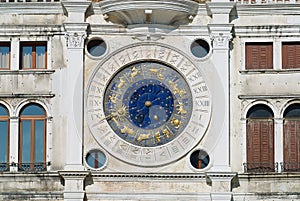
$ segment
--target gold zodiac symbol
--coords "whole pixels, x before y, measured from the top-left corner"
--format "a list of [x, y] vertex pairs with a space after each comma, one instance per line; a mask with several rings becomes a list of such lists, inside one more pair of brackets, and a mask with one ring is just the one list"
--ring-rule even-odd
[[119, 88], [117, 89], [120, 89], [125, 85], [126, 81], [122, 79], [124, 78], [122, 77], [119, 78], [120, 82], [117, 87]]
[[119, 95], [115, 94], [111, 94], [113, 95], [109, 95], [109, 98], [112, 103], [116, 104], [117, 100], [117, 96]]
[[142, 141], [150, 138], [150, 134], [140, 134], [137, 140], [139, 142], [141, 142]]
[[134, 134], [134, 130], [126, 126], [125, 126], [121, 129], [121, 133], [123, 134], [128, 133], [126, 134], [133, 135]]
[[165, 129], [161, 132], [169, 139], [170, 138], [170, 134], [169, 130]]
[[169, 81], [169, 84], [173, 87], [174, 95], [178, 94], [180, 97], [181, 97], [186, 94], [186, 91], [182, 89], [179, 88], [175, 82], [171, 81]]
[[160, 137], [160, 132], [158, 131], [155, 135], [155, 137], [158, 143], [159, 142], [162, 140], [160, 140], [161, 136]]
[[161, 67], [160, 69], [150, 68], [149, 71], [154, 74], [156, 74], [159, 79], [162, 80], [164, 79], [164, 75], [162, 73], [163, 69]]
[[176, 109], [178, 113], [179, 114], [183, 114], [183, 115], [187, 114], [187, 112], [184, 108], [184, 105], [183, 104], [179, 102], [177, 106], [176, 105]]
[[137, 76], [139, 72], [137, 68], [135, 67], [134, 67], [131, 69], [132, 73], [130, 75], [131, 80], [133, 80], [133, 78]]

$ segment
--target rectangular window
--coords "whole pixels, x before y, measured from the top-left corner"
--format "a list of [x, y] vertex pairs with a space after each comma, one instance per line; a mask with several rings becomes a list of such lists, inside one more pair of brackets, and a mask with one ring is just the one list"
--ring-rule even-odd
[[246, 51], [246, 70], [263, 69], [273, 69], [273, 44], [270, 42], [253, 42], [249, 43], [246, 43]]
[[10, 69], [10, 43], [8, 42], [0, 42], [0, 70]]
[[282, 67], [283, 69], [287, 69], [300, 68], [300, 42], [283, 42], [282, 45]]
[[21, 65], [21, 69], [46, 69], [47, 67], [47, 43], [45, 42], [21, 42], [20, 51], [21, 49], [20, 59]]

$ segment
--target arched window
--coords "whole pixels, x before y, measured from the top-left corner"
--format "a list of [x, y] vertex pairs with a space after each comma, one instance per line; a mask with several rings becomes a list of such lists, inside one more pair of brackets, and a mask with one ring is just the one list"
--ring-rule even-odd
[[285, 110], [284, 115], [284, 166], [283, 164], [284, 171], [299, 171], [300, 169], [300, 116], [300, 104], [294, 104], [292, 105], [291, 105]]
[[19, 146], [19, 171], [38, 171], [45, 170], [46, 166], [46, 114], [43, 108], [36, 104], [30, 104], [25, 106], [21, 112], [20, 117], [20, 123]]
[[9, 170], [9, 129], [9, 114], [6, 108], [2, 105], [0, 105], [0, 171], [5, 171]]
[[274, 171], [274, 132], [273, 113], [271, 109], [264, 105], [261, 104], [253, 106], [248, 112], [247, 115], [247, 126], [246, 130], [247, 140], [247, 172], [257, 172]]

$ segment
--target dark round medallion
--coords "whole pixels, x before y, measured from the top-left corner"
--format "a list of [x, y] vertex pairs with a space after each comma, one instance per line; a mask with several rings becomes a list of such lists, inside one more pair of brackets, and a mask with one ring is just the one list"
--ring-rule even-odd
[[173, 140], [182, 132], [189, 121], [192, 104], [191, 92], [187, 83], [181, 75], [177, 71], [170, 67], [159, 63], [151, 62], [141, 62], [127, 67], [118, 72], [111, 81], [105, 93], [104, 111], [110, 126], [119, 136], [126, 141], [139, 146], [148, 147], [162, 145]]
[[163, 85], [157, 80], [143, 80], [144, 85], [140, 85], [140, 87], [132, 93], [132, 89], [128, 88], [126, 94], [125, 92], [125, 97], [130, 94], [128, 107], [130, 118], [132, 123], [141, 128], [148, 129], [153, 129], [158, 127], [169, 120], [173, 111], [174, 107], [174, 103], [173, 96], [170, 90]]

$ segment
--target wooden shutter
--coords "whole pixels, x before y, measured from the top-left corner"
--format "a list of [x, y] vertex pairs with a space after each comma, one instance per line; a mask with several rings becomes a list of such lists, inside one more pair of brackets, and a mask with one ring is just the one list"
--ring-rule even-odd
[[273, 47], [272, 43], [246, 43], [246, 69], [272, 69], [273, 67]]
[[287, 42], [282, 44], [282, 68], [285, 69], [300, 68], [300, 43], [292, 42]]
[[300, 120], [294, 120], [290, 119], [292, 120], [285, 120], [284, 125], [284, 169], [288, 171], [296, 170], [300, 170], [300, 164], [299, 166], [300, 160]]
[[270, 171], [274, 171], [274, 130], [273, 121], [269, 119], [250, 119], [247, 123], [247, 168], [249, 171], [264, 170]]

